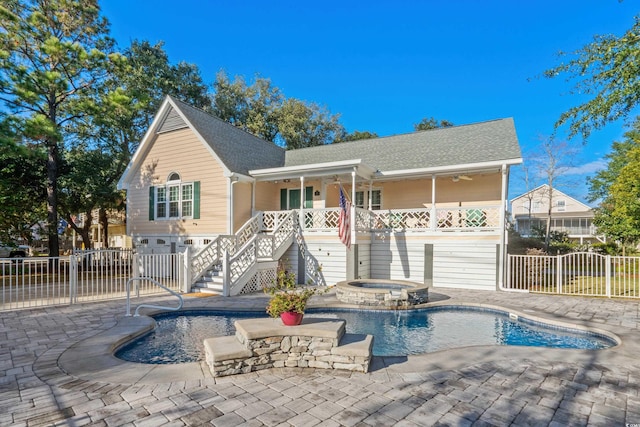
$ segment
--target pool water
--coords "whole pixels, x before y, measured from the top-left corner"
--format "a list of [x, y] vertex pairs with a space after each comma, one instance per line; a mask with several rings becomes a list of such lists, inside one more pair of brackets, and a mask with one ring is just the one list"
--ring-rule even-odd
[[[592, 333], [546, 325], [535, 321], [510, 319], [507, 313], [493, 310], [465, 307], [439, 307], [426, 309], [402, 311], [380, 310], [355, 310], [335, 309], [309, 310], [304, 317], [342, 318], [346, 320], [346, 332], [374, 335], [373, 354], [377, 356], [400, 356], [433, 352], [446, 349], [478, 345], [506, 345], [585, 349], [601, 349], [617, 345], [611, 338]], [[155, 316], [157, 326], [155, 330], [121, 347], [116, 353], [116, 357], [129, 361], [157, 364], [180, 363], [204, 360], [203, 340], [209, 337], [235, 334], [234, 322], [240, 319], [266, 317], [263, 312], [194, 311], [174, 312]]]

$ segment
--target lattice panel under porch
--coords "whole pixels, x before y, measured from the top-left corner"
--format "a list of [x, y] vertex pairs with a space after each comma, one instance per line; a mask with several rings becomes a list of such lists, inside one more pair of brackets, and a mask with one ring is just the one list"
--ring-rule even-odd
[[240, 293], [241, 294], [245, 294], [261, 292], [264, 288], [270, 286], [274, 284], [276, 279], [276, 268], [270, 269], [260, 270], [254, 275], [244, 287]]

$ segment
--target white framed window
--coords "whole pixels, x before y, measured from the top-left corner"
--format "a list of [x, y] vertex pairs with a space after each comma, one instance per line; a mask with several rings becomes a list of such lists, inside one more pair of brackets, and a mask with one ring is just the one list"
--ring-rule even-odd
[[556, 204], [557, 210], [560, 211], [565, 211], [565, 200], [558, 200]]
[[200, 193], [200, 185], [199, 181], [189, 182], [182, 182], [180, 175], [174, 172], [169, 175], [165, 185], [162, 185], [150, 187], [150, 207], [149, 220], [168, 219], [199, 219]]
[[[369, 190], [365, 191], [356, 191], [355, 196], [356, 198], [355, 203], [357, 207], [362, 208], [367, 208], [369, 201]], [[375, 189], [371, 191], [371, 205], [370, 210], [380, 210], [382, 206], [381, 199], [381, 189]]]

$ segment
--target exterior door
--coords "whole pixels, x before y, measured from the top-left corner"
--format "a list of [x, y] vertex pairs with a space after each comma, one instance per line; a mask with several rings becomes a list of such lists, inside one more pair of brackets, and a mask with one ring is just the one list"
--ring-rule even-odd
[[290, 210], [295, 209], [299, 209], [301, 206], [301, 194], [300, 189], [289, 189], [289, 193], [288, 208]]

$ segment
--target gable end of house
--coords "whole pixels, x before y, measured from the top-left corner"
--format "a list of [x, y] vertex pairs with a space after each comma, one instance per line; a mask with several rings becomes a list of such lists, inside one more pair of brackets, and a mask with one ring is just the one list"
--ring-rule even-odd
[[164, 133], [185, 128], [189, 127], [185, 121], [175, 109], [171, 107], [166, 114], [158, 128], [156, 134]]

